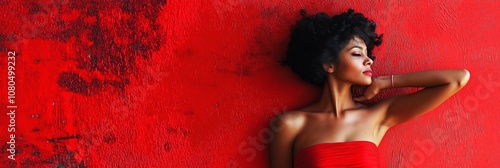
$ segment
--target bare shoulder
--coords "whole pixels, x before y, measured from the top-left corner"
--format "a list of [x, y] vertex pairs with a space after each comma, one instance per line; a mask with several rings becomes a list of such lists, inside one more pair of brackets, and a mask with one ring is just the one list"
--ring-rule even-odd
[[287, 111], [275, 116], [273, 120], [273, 125], [276, 127], [280, 128], [282, 127], [288, 129], [292, 129], [287, 131], [292, 131], [292, 132], [300, 130], [303, 126], [305, 122], [306, 118], [306, 114], [304, 112], [298, 111]]
[[293, 144], [296, 137], [298, 133], [301, 129], [305, 122], [305, 115], [298, 111], [288, 111], [275, 116], [271, 124], [271, 128], [273, 131], [273, 137], [269, 145], [270, 159], [271, 167], [293, 167], [292, 162], [293, 164], [292, 152]]

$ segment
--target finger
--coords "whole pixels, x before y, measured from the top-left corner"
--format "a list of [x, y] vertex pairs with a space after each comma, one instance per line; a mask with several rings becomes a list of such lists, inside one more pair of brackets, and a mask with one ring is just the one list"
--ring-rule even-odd
[[378, 93], [379, 92], [373, 92], [369, 94], [364, 96], [366, 100], [370, 100], [375, 97]]
[[366, 97], [364, 96], [359, 96], [361, 97], [356, 97], [352, 100], [358, 101], [362, 101], [366, 100]]

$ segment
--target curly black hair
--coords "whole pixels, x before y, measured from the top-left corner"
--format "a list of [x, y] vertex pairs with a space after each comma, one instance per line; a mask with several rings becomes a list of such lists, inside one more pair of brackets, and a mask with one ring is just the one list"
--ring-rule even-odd
[[284, 66], [290, 66], [293, 72], [297, 73], [303, 80], [307, 81], [316, 86], [322, 87], [326, 81], [327, 74], [321, 65], [330, 63], [337, 65], [339, 52], [347, 45], [350, 40], [357, 36], [364, 40], [367, 47], [368, 56], [375, 61], [372, 51], [375, 46], [379, 46], [382, 42], [383, 34], [379, 35], [375, 32], [376, 26], [375, 22], [366, 18], [362, 13], [358, 13], [351, 9], [346, 12], [330, 17], [324, 11], [311, 16], [307, 15], [303, 8], [301, 12], [302, 17], [296, 24], [292, 26], [291, 39], [288, 46], [286, 57], [279, 62]]

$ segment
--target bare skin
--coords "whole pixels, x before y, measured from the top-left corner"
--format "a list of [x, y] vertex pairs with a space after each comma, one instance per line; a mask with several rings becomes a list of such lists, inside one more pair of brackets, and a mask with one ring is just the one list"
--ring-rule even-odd
[[[272, 127], [279, 128], [274, 133], [274, 137], [269, 145], [271, 167], [275, 168], [293, 167], [293, 157], [301, 150], [309, 146], [323, 143], [357, 141], [370, 141], [378, 146], [388, 129], [396, 125], [413, 119], [434, 109], [466, 85], [470, 76], [469, 72], [465, 69], [436, 70], [394, 75], [393, 82], [395, 87], [424, 87], [426, 88], [415, 93], [387, 98], [368, 107], [356, 102], [371, 99], [382, 90], [392, 87], [390, 76], [382, 76], [373, 78], [362, 72], [370, 68], [373, 62], [367, 55], [366, 46], [361, 38], [354, 37], [339, 54], [339, 65], [329, 64], [323, 65], [324, 70], [329, 73], [319, 101], [301, 109], [285, 112], [275, 117]], [[368, 85], [363, 96], [354, 98], [350, 91], [350, 86], [355, 85]]]

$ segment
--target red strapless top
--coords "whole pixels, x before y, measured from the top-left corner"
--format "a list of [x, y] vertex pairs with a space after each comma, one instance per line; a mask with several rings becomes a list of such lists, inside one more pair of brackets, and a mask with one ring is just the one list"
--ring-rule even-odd
[[342, 167], [360, 167], [379, 168], [379, 154], [378, 147], [373, 142], [367, 141], [350, 141], [346, 142], [339, 142], [323, 143], [310, 146], [303, 149], [298, 152], [294, 157], [294, 168], [319, 168]]

